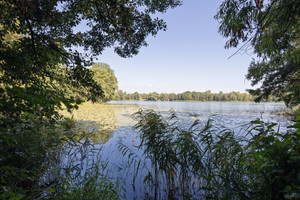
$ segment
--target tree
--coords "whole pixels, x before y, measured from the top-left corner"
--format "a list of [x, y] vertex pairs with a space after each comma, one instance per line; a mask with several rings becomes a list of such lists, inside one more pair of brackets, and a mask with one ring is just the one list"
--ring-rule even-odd
[[[49, 188], [57, 188], [58, 180], [53, 175], [53, 179], [46, 183], [42, 177], [53, 169], [53, 160], [60, 160], [50, 157], [56, 152], [61, 152], [60, 146], [68, 137], [63, 130], [58, 130], [60, 116], [57, 111], [66, 108], [70, 111], [83, 101], [75, 96], [77, 95], [93, 101], [110, 98], [105, 86], [95, 81], [92, 71], [88, 68], [93, 64], [93, 57], [101, 54], [107, 47], [114, 47], [116, 53], [123, 57], [130, 57], [137, 54], [140, 48], [147, 45], [146, 38], [150, 35], [154, 36], [161, 30], [166, 30], [166, 24], [160, 19], [152, 17], [158, 12], [162, 13], [181, 4], [179, 0], [159, 0], [155, 1], [143, 0], [46, 0], [0, 0], [0, 138], [0, 172], [1, 176], [0, 187], [0, 199], [27, 199], [52, 198], [47, 196]], [[82, 47], [83, 53], [79, 53], [77, 47]]]
[[156, 92], [152, 92], [148, 94], [147, 101], [155, 101], [159, 100], [159, 94]]
[[169, 96], [169, 100], [172, 101], [173, 101], [177, 100], [177, 95], [175, 93], [171, 93]]
[[192, 93], [189, 91], [187, 91], [181, 94], [181, 100], [185, 101], [185, 100], [189, 101], [187, 100], [192, 100]]
[[256, 96], [256, 101], [260, 101], [267, 98], [271, 95], [277, 96], [280, 100], [284, 100], [287, 106], [294, 106], [300, 103], [300, 52], [299, 48], [300, 36], [300, 1], [296, 0], [272, 0], [268, 1], [258, 0], [225, 0], [221, 5], [215, 18], [220, 21], [219, 31], [222, 35], [229, 38], [224, 48], [237, 47], [241, 42], [245, 42], [237, 51], [246, 50], [251, 45], [258, 59], [251, 62], [246, 78], [251, 81], [252, 86], [257, 85], [261, 83], [261, 86], [254, 90], [250, 89], [249, 92]]
[[[12, 124], [25, 112], [41, 117], [52, 118], [56, 116], [56, 110], [61, 109], [65, 106], [70, 110], [75, 107], [81, 102], [64, 90], [85, 91], [84, 95], [89, 99], [95, 101], [98, 97], [103, 98], [104, 94], [100, 86], [93, 79], [93, 74], [86, 68], [92, 65], [93, 56], [101, 54], [105, 48], [114, 47], [116, 53], [123, 57], [130, 57], [137, 54], [140, 48], [147, 45], [145, 38], [150, 35], [154, 36], [161, 30], [166, 30], [166, 25], [163, 20], [151, 17], [158, 12], [164, 12], [181, 4], [180, 0], [161, 0], [157, 1], [139, 0], [126, 0], [122, 1], [112, 0], [103, 0], [99, 1], [89, 0], [78, 1], [44, 0], [16, 0], [10, 1], [0, 0], [0, 7], [1, 11], [0, 22], [0, 108], [1, 126]], [[74, 47], [84, 47], [85, 53], [79, 53]], [[76, 27], [85, 25], [86, 29]], [[8, 37], [16, 34], [19, 37]]]
[[230, 92], [228, 95], [229, 100], [232, 101], [237, 101], [238, 99], [235, 93], [236, 92]]
[[139, 101], [140, 99], [140, 94], [137, 92], [136, 92], [132, 94], [133, 100]]
[[125, 94], [122, 90], [118, 90], [115, 97], [115, 100], [126, 100], [126, 92]]
[[92, 72], [94, 73], [93, 76], [95, 80], [100, 86], [103, 92], [103, 96], [101, 100], [106, 102], [113, 99], [113, 98], [118, 87], [117, 83], [117, 79], [114, 74], [114, 72], [107, 63], [95, 63], [91, 69]]

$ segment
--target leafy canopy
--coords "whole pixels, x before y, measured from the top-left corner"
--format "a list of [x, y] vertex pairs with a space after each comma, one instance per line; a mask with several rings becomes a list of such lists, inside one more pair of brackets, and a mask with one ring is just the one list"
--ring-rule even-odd
[[112, 70], [108, 64], [104, 63], [95, 63], [91, 69], [91, 70], [94, 74], [94, 79], [101, 87], [103, 91], [103, 98], [102, 100], [106, 102], [107, 101], [112, 100], [118, 87], [117, 83], [118, 83], [113, 70]]
[[255, 101], [259, 101], [273, 94], [286, 102], [287, 106], [294, 106], [300, 104], [300, 52], [299, 48], [300, 36], [300, 1], [296, 0], [272, 0], [268, 1], [260, 0], [225, 0], [221, 5], [215, 18], [220, 21], [219, 31], [222, 35], [230, 39], [226, 42], [225, 48], [236, 47], [242, 42], [244, 43], [238, 50], [245, 50], [251, 45], [259, 59], [251, 61], [246, 78], [251, 81], [252, 86], [260, 84], [262, 85], [256, 89], [248, 91], [257, 97]]
[[[166, 30], [166, 24], [162, 19], [151, 17], [158, 12], [164, 12], [181, 4], [180, 0], [160, 0], [156, 1], [142, 0], [85, 0], [81, 1], [75, 0], [66, 1], [62, 0], [16, 0], [10, 1], [0, 0], [0, 96], [0, 115], [2, 119], [2, 125], [7, 125], [7, 121], [19, 119], [23, 112], [27, 112], [41, 117], [54, 118], [56, 110], [66, 106], [69, 110], [75, 107], [80, 101], [70, 95], [69, 90], [80, 91], [84, 88], [84, 95], [89, 99], [94, 101], [99, 97], [104, 99], [105, 95], [99, 84], [93, 80], [93, 74], [86, 67], [92, 65], [92, 57], [101, 54], [105, 48], [114, 47], [116, 53], [123, 57], [129, 57], [137, 54], [140, 48], [147, 45], [146, 37], [150, 35], [154, 36], [161, 30]], [[81, 54], [73, 47], [82, 47], [87, 53]]]

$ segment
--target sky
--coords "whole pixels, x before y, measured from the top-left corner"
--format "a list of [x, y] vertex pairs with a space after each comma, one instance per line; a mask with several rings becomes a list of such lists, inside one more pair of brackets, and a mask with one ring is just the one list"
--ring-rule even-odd
[[237, 49], [225, 49], [224, 46], [227, 39], [222, 37], [218, 32], [218, 23], [213, 17], [217, 12], [218, 8], [222, 1], [220, 0], [211, 1], [189, 0], [184, 0], [182, 6], [169, 10], [165, 13], [159, 16], [166, 21], [168, 27], [166, 32], [162, 31], [155, 37], [147, 37], [148, 46], [141, 48], [138, 55], [131, 58], [122, 58], [115, 53], [110, 49], [105, 50], [102, 55], [98, 56], [98, 62], [103, 62], [109, 64], [114, 71], [118, 81], [119, 89], [131, 93], [135, 92], [144, 93], [154, 92], [163, 93], [180, 93], [186, 91], [193, 91], [202, 92], [210, 90], [216, 94], [220, 91], [227, 92], [236, 91], [243, 92], [247, 89], [251, 88], [250, 82], [245, 79], [250, 62], [254, 56], [251, 51], [239, 53], [229, 58]]

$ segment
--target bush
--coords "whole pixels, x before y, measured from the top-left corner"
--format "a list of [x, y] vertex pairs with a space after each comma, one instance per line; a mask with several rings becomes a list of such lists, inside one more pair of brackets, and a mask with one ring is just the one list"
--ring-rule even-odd
[[[91, 149], [88, 148], [89, 142], [88, 134], [84, 134], [86, 137], [81, 136], [78, 141], [78, 134], [74, 128], [76, 124], [74, 120], [67, 118], [61, 121], [50, 121], [38, 118], [31, 115], [24, 115], [18, 123], [0, 130], [0, 172], [1, 176], [0, 183], [0, 199], [10, 199], [10, 200], [23, 199], [118, 199], [120, 194], [120, 189], [118, 181], [110, 180], [108, 175], [104, 173], [106, 169], [106, 164], [97, 157], [89, 163], [87, 154], [91, 153]], [[84, 168], [77, 167], [80, 162]]]

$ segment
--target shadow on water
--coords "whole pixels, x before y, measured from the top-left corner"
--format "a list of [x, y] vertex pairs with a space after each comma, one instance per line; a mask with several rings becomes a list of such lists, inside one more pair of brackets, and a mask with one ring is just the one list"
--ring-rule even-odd
[[87, 103], [80, 106], [79, 109], [74, 111], [70, 114], [65, 111], [61, 113], [63, 115], [72, 119], [76, 120], [76, 128], [74, 129], [78, 134], [79, 139], [83, 134], [88, 134], [94, 145], [95, 144], [104, 144], [108, 142], [112, 138], [115, 131], [122, 126], [127, 126], [133, 123], [131, 117], [130, 119], [131, 114], [132, 114], [138, 110], [138, 107], [133, 105], [111, 105], [95, 104]]
[[113, 137], [114, 131], [116, 128], [116, 124], [110, 124], [112, 125], [107, 127], [100, 126], [102, 125], [98, 123], [93, 121], [79, 121], [77, 122], [76, 123], [76, 127], [73, 131], [77, 133], [76, 135], [76, 139], [79, 140], [83, 137], [88, 136], [88, 137], [94, 145], [98, 144], [102, 144], [102, 145], [106, 143]]

